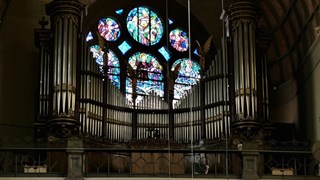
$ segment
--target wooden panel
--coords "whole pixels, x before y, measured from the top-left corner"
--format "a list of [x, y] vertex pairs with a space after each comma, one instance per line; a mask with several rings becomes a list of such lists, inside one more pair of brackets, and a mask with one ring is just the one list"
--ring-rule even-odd
[[185, 169], [184, 162], [184, 155], [181, 153], [170, 154], [170, 165], [169, 162], [169, 157], [168, 153], [132, 153], [132, 173], [135, 174], [168, 174], [169, 172], [169, 168], [171, 174], [183, 174]]

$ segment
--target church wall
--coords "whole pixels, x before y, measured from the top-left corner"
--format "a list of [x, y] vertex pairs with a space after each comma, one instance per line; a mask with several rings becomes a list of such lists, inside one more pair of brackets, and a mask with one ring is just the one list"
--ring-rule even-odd
[[299, 117], [298, 106], [297, 88], [297, 84], [295, 80], [291, 79], [285, 83], [280, 86], [279, 86], [272, 91], [270, 101], [270, 114], [271, 122], [274, 123], [297, 123]]
[[[4, 139], [17, 138], [22, 138], [27, 136], [32, 137], [33, 135], [33, 123], [36, 117], [36, 109], [35, 111], [38, 81], [38, 50], [34, 44], [34, 30], [41, 27], [38, 23], [44, 15], [48, 21], [49, 17], [45, 15], [45, 4], [52, 1], [50, 0], [39, 0], [35, 1], [25, 0], [11, 0], [4, 19], [0, 28], [0, 139], [7, 137]], [[79, 0], [85, 4], [91, 4], [96, 0]]]
[[0, 94], [0, 137], [15, 138], [25, 136], [32, 136], [33, 128], [32, 130], [35, 114], [34, 115], [35, 94], [37, 83], [38, 57], [37, 50], [34, 45], [34, 30], [37, 26], [38, 20], [41, 16], [39, 13], [40, 5], [34, 1], [22, 0], [11, 0], [6, 16], [0, 30], [0, 62], [2, 70], [0, 76], [0, 85], [1, 89]]
[[310, 137], [313, 142], [320, 140], [320, 110], [319, 112], [320, 106], [320, 90], [319, 92], [320, 86], [319, 80], [320, 74], [320, 39], [319, 36], [313, 45], [310, 50], [306, 57], [305, 62], [306, 62], [303, 67], [303, 73], [304, 81], [303, 87], [305, 99], [305, 109], [303, 109], [305, 112], [305, 119], [301, 119], [302, 123], [306, 125], [305, 130], [306, 128], [306, 134]]
[[320, 87], [319, 79], [320, 75], [320, 68], [319, 64], [320, 60], [320, 48], [319, 37], [310, 49], [308, 53], [301, 66], [301, 69], [298, 74], [296, 79], [292, 79], [281, 85], [273, 89], [270, 95], [270, 114], [271, 122], [276, 123], [290, 123], [294, 124], [296, 129], [295, 138], [311, 139], [313, 142], [319, 140], [320, 140], [320, 111], [318, 110], [320, 106], [320, 95], [319, 91]]

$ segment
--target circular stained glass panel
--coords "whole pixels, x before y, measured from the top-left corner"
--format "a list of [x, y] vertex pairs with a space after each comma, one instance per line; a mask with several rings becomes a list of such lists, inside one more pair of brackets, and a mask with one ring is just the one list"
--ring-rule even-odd
[[148, 46], [157, 44], [160, 40], [163, 34], [163, 24], [161, 20], [156, 13], [148, 8], [144, 7], [136, 7], [129, 12], [126, 22], [127, 22], [127, 28], [129, 33], [133, 38], [133, 39], [142, 44]]
[[176, 49], [178, 51], [183, 52], [187, 51], [188, 47], [188, 37], [186, 32], [180, 29], [175, 29], [171, 31], [169, 35], [170, 39], [170, 43], [172, 47]]
[[114, 41], [118, 39], [121, 33], [120, 28], [118, 24], [114, 19], [110, 18], [104, 18], [100, 20], [99, 19], [98, 27], [98, 31], [102, 37], [108, 41]]

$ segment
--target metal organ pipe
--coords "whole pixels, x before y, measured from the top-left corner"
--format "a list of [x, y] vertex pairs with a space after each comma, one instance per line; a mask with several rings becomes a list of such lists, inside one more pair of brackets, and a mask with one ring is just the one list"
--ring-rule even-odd
[[39, 50], [40, 64], [39, 68], [40, 72], [39, 85], [39, 95], [38, 110], [37, 114], [38, 118], [37, 117], [35, 126], [44, 126], [47, 120], [49, 113], [50, 88], [51, 74], [49, 74], [50, 67], [51, 63], [49, 47], [50, 47], [50, 39], [51, 31], [47, 29], [45, 29], [45, 19], [43, 19], [40, 24], [41, 26], [42, 24], [42, 29], [36, 29], [35, 33], [36, 35], [36, 45]]
[[269, 100], [268, 89], [268, 78], [267, 63], [267, 59], [266, 55], [264, 55], [263, 64], [263, 70], [264, 88], [265, 93], [264, 98], [265, 107], [264, 110], [265, 115], [264, 117], [266, 121], [268, 121], [270, 117], [269, 116], [269, 102], [268, 98]]
[[[256, 8], [254, 3], [250, 1], [233, 2], [230, 7], [231, 18], [233, 33], [233, 37], [234, 45], [233, 43], [234, 55], [235, 81], [236, 105], [236, 111], [237, 117], [239, 121], [244, 120], [248, 120], [255, 121], [257, 118], [256, 111], [257, 113], [257, 93], [256, 64], [256, 47], [255, 40], [256, 16]], [[247, 12], [244, 15], [243, 11]]]
[[52, 110], [51, 91], [51, 87], [52, 75], [50, 72], [50, 68], [52, 65], [51, 53], [50, 48], [50, 42], [51, 30], [45, 28], [47, 21], [43, 18], [39, 23], [43, 28], [35, 30], [36, 46], [39, 50], [39, 61], [40, 63], [39, 68], [39, 72], [38, 96], [39, 98], [37, 103], [36, 112], [37, 117], [34, 124], [36, 129], [37, 135], [41, 136], [42, 131], [46, 131], [45, 128], [53, 109]]
[[[240, 83], [239, 78], [234, 78], [235, 90], [236, 90], [235, 95], [236, 112], [241, 112], [240, 110], [240, 106], [241, 102], [240, 101], [240, 90], [239, 92], [240, 87]], [[234, 65], [234, 73], [235, 75], [239, 75], [240, 71], [239, 70], [239, 61], [236, 59], [239, 59], [239, 57], [238, 53], [239, 49], [237, 48], [233, 48], [234, 52], [234, 60], [235, 58]], [[233, 43], [233, 47], [237, 46], [238, 42], [238, 32], [234, 32], [233, 35], [234, 33]]]
[[[81, 65], [81, 89], [80, 98], [88, 101], [81, 101], [80, 105], [81, 113], [80, 119], [81, 121], [81, 130], [85, 133], [96, 136], [103, 136], [103, 125], [107, 131], [105, 136], [111, 140], [118, 140], [125, 141], [131, 139], [133, 134], [132, 123], [132, 112], [126, 112], [126, 110], [112, 109], [108, 105], [122, 107], [129, 107], [125, 94], [121, 93], [119, 89], [114, 86], [109, 78], [105, 78], [103, 83], [101, 73], [99, 67], [93, 58], [89, 48], [85, 47], [86, 48]], [[226, 64], [223, 60], [220, 50], [207, 71], [207, 77], [204, 82], [205, 92], [205, 127], [206, 131], [205, 135], [207, 139], [221, 138], [221, 133], [225, 133], [225, 127], [229, 127], [230, 122], [227, 116], [229, 109], [223, 102], [228, 101], [228, 78], [223, 79], [224, 74], [228, 74]], [[152, 109], [168, 109], [169, 105], [161, 98], [153, 92], [148, 96], [145, 96], [137, 105], [137, 109], [145, 109], [146, 113], [137, 112], [137, 139], [144, 139], [149, 137], [149, 131], [153, 127], [160, 132], [160, 138], [169, 138], [169, 125], [168, 114], [161, 114], [156, 111], [152, 113]], [[201, 141], [201, 110], [194, 108], [192, 112], [177, 112], [174, 110], [174, 132], [173, 136], [176, 141], [183, 142], [188, 142], [192, 135], [195, 142]], [[201, 96], [199, 85], [194, 85], [187, 94], [174, 104], [174, 109], [195, 107], [201, 107], [200, 95]], [[107, 95], [104, 103], [102, 96], [106, 93]], [[190, 127], [189, 118], [192, 118], [192, 127]], [[193, 134], [190, 133], [190, 128], [192, 128]], [[101, 122], [105, 121], [105, 125]], [[105, 104], [108, 106], [104, 107]]]
[[76, 67], [78, 52], [79, 38], [80, 30], [78, 29], [80, 21], [81, 15], [84, 9], [84, 5], [77, 1], [53, 1], [47, 5], [47, 12], [51, 17], [52, 21], [51, 25], [54, 30], [53, 49], [54, 47], [53, 64], [53, 82], [52, 119], [49, 120], [49, 124], [56, 125], [60, 128], [64, 128], [61, 126], [69, 126], [74, 127], [78, 125], [78, 121], [75, 116], [75, 113], [80, 109], [76, 109], [75, 96], [76, 98], [76, 73], [77, 67]]

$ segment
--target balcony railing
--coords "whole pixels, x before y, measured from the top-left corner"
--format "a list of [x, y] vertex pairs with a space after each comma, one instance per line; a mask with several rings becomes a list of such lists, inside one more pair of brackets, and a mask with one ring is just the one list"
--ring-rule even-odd
[[[83, 148], [83, 161], [82, 168], [84, 177], [101, 177], [106, 176], [129, 177], [143, 176], [150, 177], [203, 177], [218, 178], [229, 177], [240, 178], [242, 174], [242, 151], [238, 150], [228, 150], [188, 149], [133, 149], [99, 148]], [[65, 177], [68, 170], [68, 156], [67, 152], [68, 148], [0, 148], [0, 176], [52, 176]], [[258, 150], [257, 172], [259, 177], [272, 176], [316, 176], [319, 172], [318, 163], [313, 157], [310, 151], [282, 151]]]

